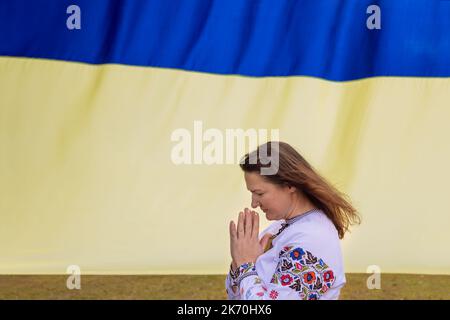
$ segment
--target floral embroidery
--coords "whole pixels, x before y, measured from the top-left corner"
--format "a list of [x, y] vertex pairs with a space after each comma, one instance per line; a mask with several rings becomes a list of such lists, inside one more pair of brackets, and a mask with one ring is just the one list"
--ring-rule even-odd
[[234, 281], [232, 281], [234, 284], [238, 276], [237, 271], [238, 270], [233, 270], [232, 265], [230, 265], [230, 269], [229, 274], [232, 280]]
[[329, 284], [325, 285], [323, 285], [322, 288], [321, 287], [323, 293], [327, 292], [328, 290], [328, 286]]
[[322, 282], [321, 281], [320, 277], [319, 277], [314, 284], [314, 286], [309, 286], [310, 289], [314, 289], [315, 290], [324, 288], [327, 286], [323, 286]]
[[311, 292], [313, 293], [309, 293], [308, 296], [308, 300], [318, 300], [319, 297], [317, 293], [315, 292]]
[[274, 300], [277, 299], [278, 295], [278, 292], [275, 290], [271, 290], [270, 294], [269, 295], [270, 298]]
[[292, 262], [291, 262], [287, 259], [283, 259], [282, 262], [281, 266], [281, 270], [284, 271], [291, 269], [293, 265], [292, 266]]
[[251, 272], [255, 272], [256, 271], [255, 266], [253, 263], [245, 263], [238, 267], [237, 274], [238, 278], [239, 278], [246, 274]]
[[307, 252], [306, 263], [309, 264], [315, 264], [317, 262], [317, 258], [313, 256], [310, 252]]
[[301, 299], [314, 300], [319, 299], [321, 295], [328, 291], [336, 280], [333, 272], [323, 260], [316, 257], [310, 252], [299, 247], [289, 246], [285, 246], [281, 251], [279, 255], [280, 259], [275, 273], [272, 278], [271, 283], [286, 286], [296, 291]]
[[316, 277], [316, 276], [315, 272], [308, 272], [304, 274], [303, 275], [303, 279], [304, 283], [308, 284], [312, 284], [315, 283]]
[[305, 253], [301, 248], [297, 248], [293, 250], [290, 255], [292, 259], [297, 260], [301, 259], [302, 257]]
[[249, 276], [253, 275], [257, 276], [255, 280], [255, 283], [257, 280], [261, 282], [256, 271], [255, 264], [251, 262], [247, 263], [245, 263], [239, 266], [235, 273], [237, 275], [237, 279], [235, 280], [235, 284], [240, 287], [240, 282], [245, 278]]
[[245, 263], [241, 265], [240, 265], [238, 269], [238, 274], [240, 275], [250, 271], [250, 270], [254, 268], [254, 264], [252, 263]]
[[282, 286], [286, 286], [291, 284], [293, 282], [293, 278], [288, 274], [285, 274], [281, 276], [281, 282]]
[[296, 279], [292, 285], [289, 287], [297, 291], [300, 291], [302, 287], [301, 281], [300, 279]]
[[236, 283], [237, 280], [240, 276], [249, 272], [256, 271], [254, 264], [255, 263], [245, 263], [241, 265], [235, 270], [234, 271], [230, 265], [230, 273], [229, 271], [232, 280]]
[[331, 285], [329, 284], [335, 280], [334, 275], [332, 270], [329, 270], [325, 272], [323, 276], [324, 276], [324, 281], [328, 284], [326, 285]]

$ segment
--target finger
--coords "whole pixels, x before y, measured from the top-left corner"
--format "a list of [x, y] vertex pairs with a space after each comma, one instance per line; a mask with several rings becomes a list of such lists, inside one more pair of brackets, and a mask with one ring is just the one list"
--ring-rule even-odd
[[237, 237], [237, 232], [235, 223], [232, 220], [229, 225], [230, 237], [231, 240], [235, 240]]
[[254, 221], [254, 215], [252, 213], [250, 209], [248, 209], [248, 217], [249, 221], [248, 226], [248, 237], [251, 238], [252, 236]]
[[235, 254], [235, 245], [237, 238], [237, 233], [235, 224], [232, 220], [230, 223], [229, 230], [230, 228], [230, 253], [233, 261]]
[[252, 229], [252, 224], [253, 220], [251, 215], [248, 209], [246, 207], [245, 209], [245, 219], [244, 228], [245, 236], [250, 237], [251, 237]]
[[260, 244], [263, 249], [265, 249], [267, 247], [268, 243], [269, 242], [271, 237], [272, 237], [272, 234], [268, 233], [266, 233], [262, 238], [260, 241]]
[[244, 229], [243, 212], [240, 212], [239, 215], [238, 219], [237, 232], [237, 238], [241, 238], [244, 237]]
[[249, 220], [247, 225], [247, 229], [246, 231], [249, 238], [251, 238], [253, 229], [254, 217], [251, 211], [248, 208], [247, 213], [247, 219]]
[[254, 218], [253, 224], [252, 237], [257, 239], [259, 234], [259, 215], [254, 211], [253, 210], [252, 214]]

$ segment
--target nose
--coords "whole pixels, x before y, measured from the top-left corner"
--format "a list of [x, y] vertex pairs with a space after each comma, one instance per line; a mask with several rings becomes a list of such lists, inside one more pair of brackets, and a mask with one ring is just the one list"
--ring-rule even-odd
[[260, 204], [255, 200], [252, 198], [251, 204], [252, 208], [256, 209]]

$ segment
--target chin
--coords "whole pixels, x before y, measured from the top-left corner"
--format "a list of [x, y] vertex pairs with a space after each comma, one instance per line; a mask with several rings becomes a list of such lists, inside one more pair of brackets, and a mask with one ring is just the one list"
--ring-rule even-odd
[[265, 215], [267, 220], [271, 221], [278, 220], [274, 218], [271, 214], [267, 213]]
[[283, 219], [271, 213], [265, 213], [266, 219], [270, 221], [275, 221]]

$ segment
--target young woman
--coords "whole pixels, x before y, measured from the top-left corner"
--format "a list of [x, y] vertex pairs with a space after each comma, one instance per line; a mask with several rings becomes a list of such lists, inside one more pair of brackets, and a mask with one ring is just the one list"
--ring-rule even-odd
[[[246, 208], [239, 215], [237, 225], [231, 220], [230, 227], [230, 245], [232, 260], [230, 271], [226, 279], [226, 290], [229, 299], [251, 300], [256, 299], [338, 299], [341, 287], [346, 283], [339, 240], [343, 238], [350, 225], [361, 222], [357, 212], [347, 200], [345, 195], [337, 190], [314, 170], [310, 164], [294, 149], [285, 142], [269, 142], [260, 146], [253, 152], [245, 155], [240, 165], [243, 171], [247, 188], [252, 194], [251, 207], [255, 208], [259, 207], [265, 214], [267, 219], [275, 221], [259, 235], [259, 217], [257, 213]], [[273, 161], [277, 161], [277, 171], [272, 174], [262, 174], [262, 169], [273, 165]]]

